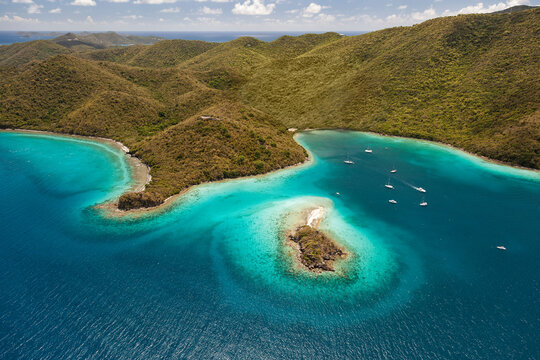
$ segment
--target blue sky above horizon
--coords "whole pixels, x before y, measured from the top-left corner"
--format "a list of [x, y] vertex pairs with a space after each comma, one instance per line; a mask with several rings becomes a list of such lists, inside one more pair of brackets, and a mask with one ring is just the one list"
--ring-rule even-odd
[[530, 0], [398, 0], [229, 0], [0, 0], [0, 30], [93, 31], [244, 31], [367, 31], [396, 26], [407, 26], [436, 17], [470, 13], [487, 13], [518, 5], [533, 5]]

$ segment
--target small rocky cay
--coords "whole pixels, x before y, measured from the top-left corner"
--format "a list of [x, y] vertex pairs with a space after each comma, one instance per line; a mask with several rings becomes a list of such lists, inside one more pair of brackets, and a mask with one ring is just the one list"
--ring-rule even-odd
[[310, 211], [305, 224], [296, 227], [288, 236], [288, 241], [292, 248], [296, 250], [296, 256], [299, 262], [309, 270], [316, 273], [320, 273], [329, 271], [334, 272], [334, 262], [347, 256], [346, 252], [336, 243], [322, 231], [318, 229], [320, 223], [324, 215], [324, 207], [319, 207]]

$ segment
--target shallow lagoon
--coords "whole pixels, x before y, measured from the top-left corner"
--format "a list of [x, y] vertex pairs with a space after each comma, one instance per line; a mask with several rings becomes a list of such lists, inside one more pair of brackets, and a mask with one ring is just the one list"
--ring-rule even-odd
[[[104, 219], [92, 206], [129, 188], [129, 169], [118, 152], [92, 142], [28, 134], [0, 133], [0, 179], [5, 187], [0, 196], [0, 290], [0, 357], [49, 358], [149, 358], [154, 357], [268, 359], [275, 358], [526, 358], [538, 353], [536, 337], [540, 315], [538, 303], [540, 207], [540, 174], [496, 165], [449, 148], [423, 142], [351, 132], [317, 131], [302, 133], [297, 140], [313, 153], [314, 162], [266, 176], [198, 186], [179, 199], [170, 211], [141, 219]], [[328, 215], [322, 226], [354, 252], [337, 275], [314, 276], [293, 271], [279, 244], [286, 214], [318, 202], [328, 206]], [[419, 207], [423, 195], [410, 186], [425, 187], [428, 207]], [[348, 157], [356, 163], [350, 167], [342, 162]], [[395, 190], [384, 188], [389, 178]], [[373, 149], [372, 155], [364, 152], [366, 146]], [[495, 249], [504, 244], [506, 251]]]

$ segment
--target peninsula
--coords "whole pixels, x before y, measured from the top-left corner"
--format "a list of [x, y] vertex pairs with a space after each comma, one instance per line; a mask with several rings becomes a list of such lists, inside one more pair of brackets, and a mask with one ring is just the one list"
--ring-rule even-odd
[[152, 45], [112, 46], [118, 44], [160, 40], [141, 38], [118, 38], [112, 34], [70, 34], [51, 40], [40, 40], [0, 47], [0, 129], [24, 129], [109, 138], [124, 143], [130, 150], [130, 154], [149, 166], [152, 179], [143, 192], [126, 194], [119, 199], [119, 208], [126, 210], [159, 205], [167, 198], [199, 183], [265, 173], [305, 161], [307, 153], [286, 129], [339, 128], [426, 139], [446, 143], [495, 160], [536, 169], [540, 168], [540, 66], [539, 7], [500, 14], [478, 14], [436, 18], [414, 26], [393, 28], [350, 37], [333, 33], [284, 36], [270, 43], [246, 36], [225, 43], [179, 40], [161, 40]]

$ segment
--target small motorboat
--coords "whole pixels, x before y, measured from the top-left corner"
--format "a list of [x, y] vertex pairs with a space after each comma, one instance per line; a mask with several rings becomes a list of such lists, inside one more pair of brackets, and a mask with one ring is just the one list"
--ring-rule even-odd
[[369, 149], [365, 149], [365, 152], [368, 153], [372, 153], [373, 151], [374, 150], [367, 148]]
[[506, 247], [502, 246], [498, 246], [495, 248], [502, 250], [506, 250]]
[[420, 187], [414, 187], [414, 189], [420, 192], [425, 193], [426, 193], [426, 190], [424, 188]]
[[428, 203], [424, 201], [420, 203], [419, 206], [420, 206], [424, 207], [428, 205]]
[[392, 199], [388, 201], [390, 202], [389, 203], [393, 204], [397, 204], [397, 201]]

